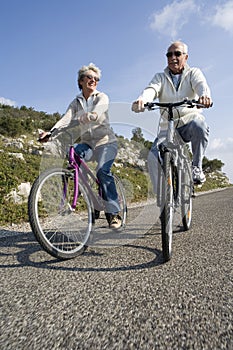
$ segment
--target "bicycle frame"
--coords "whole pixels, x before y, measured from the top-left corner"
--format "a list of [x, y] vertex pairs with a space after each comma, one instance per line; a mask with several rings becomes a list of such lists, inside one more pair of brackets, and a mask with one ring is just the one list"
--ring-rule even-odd
[[[175, 142], [176, 136], [176, 130], [174, 124], [173, 108], [173, 104], [155, 103], [160, 107], [165, 105], [168, 110], [168, 126], [167, 133], [165, 141], [161, 142], [158, 147], [159, 153], [159, 159], [161, 166], [163, 161], [165, 151], [171, 154], [172, 161], [175, 167], [177, 168], [178, 172], [177, 174], [178, 186], [176, 189], [175, 198], [175, 207], [180, 206], [181, 202], [181, 174], [184, 167], [184, 163], [187, 161], [184, 148], [184, 145], [179, 143], [180, 142]], [[163, 206], [162, 199], [162, 193], [161, 191], [162, 187], [161, 182], [162, 184], [162, 178], [161, 169], [159, 169], [158, 180], [157, 194], [157, 198], [158, 206]], [[191, 176], [191, 172], [189, 175]]]
[[[99, 197], [102, 198], [102, 194], [99, 181], [94, 175], [85, 162], [77, 153], [75, 153], [74, 147], [71, 145], [69, 149], [68, 162], [69, 160], [69, 168], [73, 169], [74, 171], [74, 196], [72, 202], [72, 208], [74, 211], [77, 205], [77, 204], [79, 193], [79, 180], [80, 178], [82, 182], [88, 191], [90, 195], [94, 205], [94, 208], [98, 208], [98, 210], [102, 210], [104, 206], [100, 205], [100, 201], [92, 189], [87, 179], [88, 176], [97, 184]], [[66, 192], [65, 193], [66, 190], [64, 186], [64, 188], [64, 195]]]

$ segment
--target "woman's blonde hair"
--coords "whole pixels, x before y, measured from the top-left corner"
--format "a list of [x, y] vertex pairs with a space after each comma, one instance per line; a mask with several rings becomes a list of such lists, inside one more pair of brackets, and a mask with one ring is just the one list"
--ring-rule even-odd
[[85, 75], [86, 72], [90, 70], [91, 70], [96, 73], [99, 79], [100, 79], [101, 75], [101, 70], [96, 66], [94, 65], [96, 64], [90, 63], [89, 65], [85, 66], [83, 66], [79, 69], [78, 74], [78, 80], [77, 78], [78, 85], [81, 91], [82, 87], [80, 84], [81, 79], [82, 80]]

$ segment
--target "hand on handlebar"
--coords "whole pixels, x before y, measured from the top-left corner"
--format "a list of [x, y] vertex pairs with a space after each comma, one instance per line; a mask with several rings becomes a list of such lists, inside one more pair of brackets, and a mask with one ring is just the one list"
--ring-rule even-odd
[[145, 111], [144, 102], [144, 101], [140, 99], [138, 100], [133, 102], [131, 109], [133, 111], [136, 113], [144, 112]]
[[44, 143], [48, 141], [51, 135], [51, 134], [52, 133], [41, 130], [38, 130], [39, 132], [39, 136], [38, 141], [42, 143]]
[[[204, 96], [200, 96], [198, 100], [198, 103], [202, 104], [205, 107], [203, 108], [208, 108], [212, 106], [213, 104], [213, 103], [210, 97], [203, 95]], [[198, 107], [197, 105], [197, 108], [201, 108], [203, 107]]]

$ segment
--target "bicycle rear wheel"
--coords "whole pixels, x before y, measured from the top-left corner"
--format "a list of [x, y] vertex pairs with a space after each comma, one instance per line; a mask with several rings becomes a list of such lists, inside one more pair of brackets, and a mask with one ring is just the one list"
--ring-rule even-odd
[[182, 184], [181, 191], [181, 205], [182, 221], [185, 232], [186, 231], [190, 229], [192, 221], [192, 204], [193, 186], [193, 182], [192, 178], [191, 167], [189, 163], [185, 162], [184, 164], [184, 168], [182, 171], [181, 180]]
[[28, 205], [29, 221], [36, 238], [45, 251], [56, 258], [63, 259], [68, 259], [73, 258], [83, 253], [89, 237], [92, 227], [92, 206], [85, 189], [79, 182], [79, 193], [77, 205], [75, 210], [72, 209], [72, 202], [74, 194], [74, 176], [73, 172], [66, 169], [50, 169], [39, 176], [34, 183], [29, 196]]
[[160, 216], [161, 221], [162, 241], [162, 248], [164, 260], [167, 262], [171, 259], [172, 251], [172, 242], [173, 226], [174, 204], [174, 193], [176, 190], [177, 182], [176, 184], [177, 178], [175, 171], [174, 173], [173, 165], [171, 161], [171, 156], [169, 152], [165, 152], [163, 158], [163, 162], [162, 166], [163, 172], [162, 177], [163, 175], [162, 184], [162, 205], [161, 218]]
[[120, 179], [115, 174], [113, 175], [115, 183], [118, 196], [118, 201], [120, 206], [120, 210], [119, 214], [121, 217], [122, 223], [122, 227], [124, 228], [126, 224], [127, 214], [127, 204], [124, 189], [123, 185]]

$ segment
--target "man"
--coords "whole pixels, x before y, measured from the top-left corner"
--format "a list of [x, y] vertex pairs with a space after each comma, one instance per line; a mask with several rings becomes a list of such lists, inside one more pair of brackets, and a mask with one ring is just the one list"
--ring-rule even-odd
[[[207, 108], [211, 106], [212, 102], [211, 97], [210, 90], [203, 74], [199, 68], [192, 68], [187, 65], [188, 55], [188, 48], [186, 44], [177, 40], [171, 44], [168, 49], [166, 54], [167, 60], [167, 66], [163, 73], [156, 73], [149, 84], [138, 98], [132, 105], [132, 110], [137, 113], [145, 111], [144, 104], [152, 101], [158, 98], [160, 102], [176, 102], [181, 101], [185, 98], [197, 100]], [[181, 137], [186, 142], [191, 142], [193, 157], [193, 177], [194, 183], [203, 183], [206, 179], [202, 169], [202, 161], [208, 141], [209, 130], [201, 110], [196, 108], [192, 109], [185, 107], [180, 107], [175, 113], [175, 123], [177, 130]], [[163, 139], [167, 124], [167, 112], [161, 111], [160, 132], [155, 140], [148, 158], [149, 170], [155, 190], [156, 189], [157, 173], [156, 167], [158, 166], [158, 145]]]

